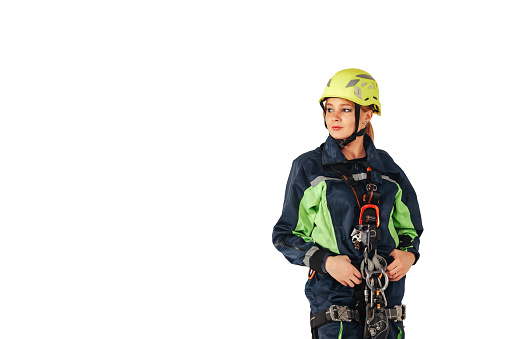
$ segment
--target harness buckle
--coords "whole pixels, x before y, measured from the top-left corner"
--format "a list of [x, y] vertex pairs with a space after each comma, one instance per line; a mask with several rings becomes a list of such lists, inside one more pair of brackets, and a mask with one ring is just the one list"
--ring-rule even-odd
[[387, 316], [389, 320], [400, 321], [402, 321], [406, 319], [406, 305], [402, 304], [403, 305], [397, 305], [392, 308], [388, 309], [386, 309]]
[[402, 321], [406, 319], [406, 305], [402, 304], [403, 305], [397, 305], [394, 307], [396, 310], [397, 317], [396, 317], [395, 321]]
[[346, 306], [331, 305], [328, 312], [332, 321], [338, 322], [339, 321], [345, 321], [350, 322], [353, 320], [352, 319], [349, 314], [349, 308]]
[[366, 188], [368, 192], [371, 191], [376, 192], [377, 190], [377, 185], [372, 183], [368, 183], [366, 186]]
[[350, 236], [352, 237], [352, 242], [353, 242], [356, 249], [359, 250], [362, 243], [363, 244], [367, 246], [369, 243], [370, 234], [370, 230], [369, 225], [356, 225]]

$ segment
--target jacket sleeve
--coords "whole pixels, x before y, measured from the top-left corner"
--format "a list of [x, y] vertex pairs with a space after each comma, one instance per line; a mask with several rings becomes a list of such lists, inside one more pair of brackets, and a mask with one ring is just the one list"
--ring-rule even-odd
[[311, 187], [309, 179], [298, 157], [293, 163], [286, 188], [283, 210], [281, 216], [273, 229], [272, 240], [274, 245], [286, 258], [290, 263], [298, 265], [306, 266], [318, 272], [325, 272], [324, 265], [326, 258], [331, 253], [320, 248], [312, 239], [312, 233], [315, 223], [314, 223], [321, 197]]
[[420, 257], [419, 249], [420, 241], [420, 237], [423, 231], [420, 211], [416, 194], [410, 182], [404, 172], [399, 168], [400, 172], [398, 174], [397, 179], [399, 190], [396, 194], [392, 219], [393, 223], [398, 235], [399, 240], [398, 249], [414, 253], [416, 259], [414, 265]]

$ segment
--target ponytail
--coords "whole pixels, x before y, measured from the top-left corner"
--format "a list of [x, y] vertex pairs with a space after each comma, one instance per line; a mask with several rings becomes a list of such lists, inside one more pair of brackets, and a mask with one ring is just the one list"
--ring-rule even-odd
[[374, 141], [374, 133], [373, 128], [371, 122], [367, 122], [369, 123], [367, 124], [365, 130], [365, 134], [369, 135], [372, 140]]
[[[369, 135], [372, 140], [374, 141], [374, 133], [371, 121], [369, 121], [365, 128], [365, 134]], [[369, 106], [362, 106], [361, 109], [362, 112], [366, 112], [370, 110], [374, 112], [377, 108], [372, 106], [374, 106], [375, 105], [371, 105]]]

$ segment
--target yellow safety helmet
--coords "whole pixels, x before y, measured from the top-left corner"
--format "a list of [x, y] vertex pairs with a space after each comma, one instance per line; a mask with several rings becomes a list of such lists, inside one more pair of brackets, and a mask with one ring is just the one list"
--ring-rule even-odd
[[361, 106], [369, 106], [375, 114], [381, 115], [381, 106], [379, 100], [379, 90], [378, 85], [374, 78], [368, 73], [362, 70], [352, 68], [337, 72], [329, 81], [319, 101], [320, 105], [324, 109], [323, 103], [326, 99], [331, 97], [347, 99]]

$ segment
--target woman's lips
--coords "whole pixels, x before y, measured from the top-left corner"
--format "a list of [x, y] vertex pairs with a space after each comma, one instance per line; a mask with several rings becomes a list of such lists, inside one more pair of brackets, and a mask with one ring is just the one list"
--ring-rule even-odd
[[342, 129], [342, 127], [336, 126], [332, 127], [333, 130], [337, 131], [341, 129]]

